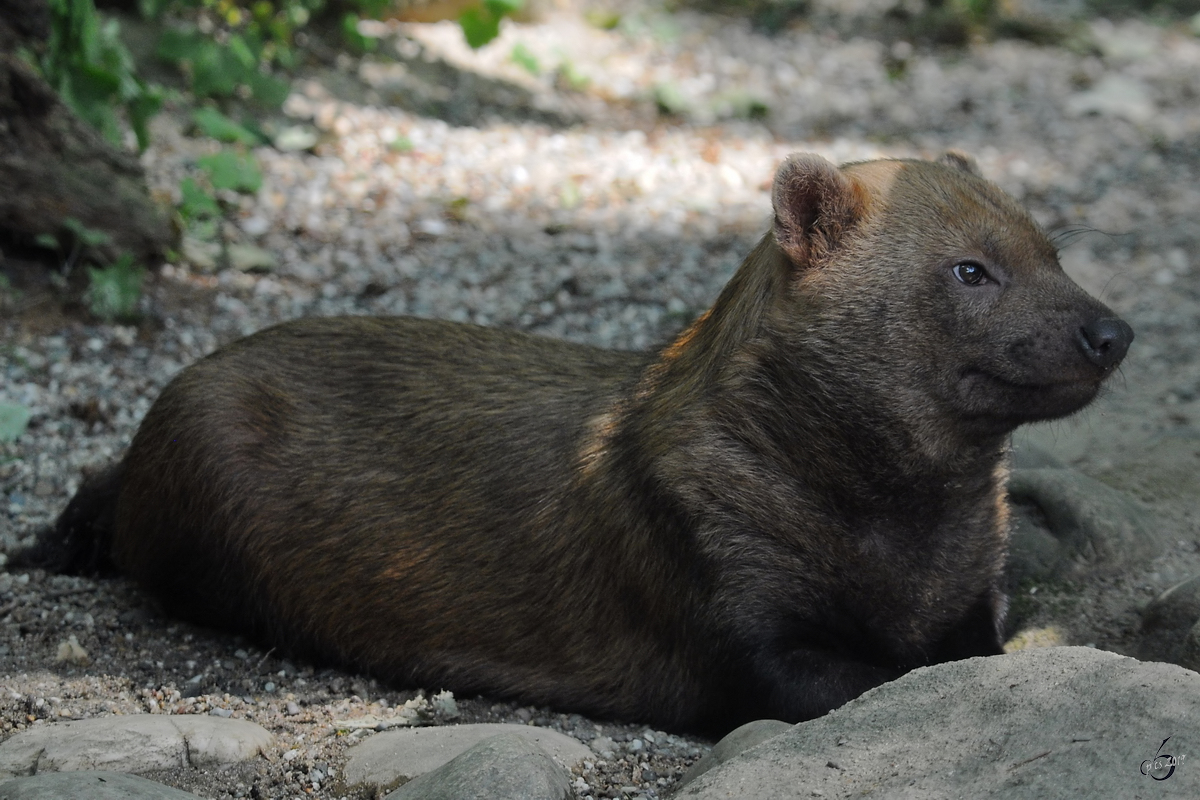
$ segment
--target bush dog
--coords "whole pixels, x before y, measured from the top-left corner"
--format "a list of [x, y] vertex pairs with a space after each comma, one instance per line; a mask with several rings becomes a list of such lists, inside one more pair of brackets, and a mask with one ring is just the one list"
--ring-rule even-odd
[[112, 564], [156, 594], [171, 612], [202, 624], [240, 630], [287, 651], [361, 670], [396, 684], [477, 693], [678, 729], [720, 732], [751, 718], [805, 721], [921, 665], [1001, 652], [1008, 435], [1021, 423], [1060, 417], [1086, 406], [1127, 352], [1133, 330], [1063, 274], [1053, 245], [1024, 210], [957, 155], [934, 162], [890, 160], [835, 166], [814, 155], [796, 155], [781, 164], [773, 188], [774, 224], [708, 310], [660, 353], [606, 351], [507, 330], [412, 318], [309, 318], [282, 324], [228, 345], [179, 373], [153, 405], [122, 462], [83, 486], [41, 546], [42, 557], [69, 571]]

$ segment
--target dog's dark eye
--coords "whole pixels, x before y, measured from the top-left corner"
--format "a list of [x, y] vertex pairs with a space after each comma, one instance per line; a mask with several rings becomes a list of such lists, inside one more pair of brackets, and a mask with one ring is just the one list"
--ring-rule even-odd
[[987, 281], [988, 277], [987, 273], [981, 265], [973, 262], [963, 262], [953, 266], [953, 273], [958, 280], [963, 283], [969, 285], [978, 285]]

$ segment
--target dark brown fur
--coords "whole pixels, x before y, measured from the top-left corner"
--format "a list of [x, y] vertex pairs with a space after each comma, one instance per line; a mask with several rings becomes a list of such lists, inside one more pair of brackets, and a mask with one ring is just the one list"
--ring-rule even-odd
[[[1008, 434], [1020, 423], [1064, 415], [1088, 403], [1124, 353], [1133, 333], [1062, 274], [1054, 249], [1021, 207], [954, 157], [946, 163], [874, 162], [838, 169], [812, 156], [790, 158], [776, 178], [776, 227], [750, 255], [709, 312], [657, 356], [611, 352], [506, 331], [415, 319], [307, 319], [275, 327], [230, 345], [180, 373], [150, 410], [118, 472], [80, 493], [59, 521], [58, 542], [73, 548], [111, 534], [111, 560], [187, 619], [252, 632], [269, 643], [364, 670], [399, 684], [484, 693], [675, 728], [722, 730], [752, 717], [810, 719], [918, 665], [1000, 652], [1006, 520], [1004, 480]], [[954, 276], [964, 259], [985, 268], [993, 280], [972, 287]], [[90, 523], [115, 502], [115, 526]]]

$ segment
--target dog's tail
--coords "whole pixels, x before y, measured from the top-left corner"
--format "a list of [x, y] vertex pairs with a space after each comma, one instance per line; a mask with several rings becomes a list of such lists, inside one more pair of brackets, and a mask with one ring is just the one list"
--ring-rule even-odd
[[93, 575], [114, 573], [116, 569], [110, 555], [117, 503], [124, 470], [124, 462], [119, 462], [86, 480], [53, 525], [42, 530], [33, 545], [13, 555], [9, 562], [12, 567], [40, 568], [59, 573]]

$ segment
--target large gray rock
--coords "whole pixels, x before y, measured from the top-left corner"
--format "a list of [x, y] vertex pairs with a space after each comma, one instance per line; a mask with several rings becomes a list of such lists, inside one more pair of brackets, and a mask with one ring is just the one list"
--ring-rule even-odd
[[1169, 661], [1193, 669], [1200, 667], [1200, 643], [1193, 632], [1200, 633], [1200, 575], [1196, 575], [1169, 588], [1150, 603], [1143, 612], [1139, 655], [1146, 659]]
[[57, 771], [102, 770], [134, 773], [188, 766], [207, 766], [250, 760], [271, 746], [273, 736], [263, 728], [248, 721], [189, 715], [128, 715], [51, 723], [21, 732], [0, 744], [0, 778]]
[[1161, 552], [1163, 543], [1155, 533], [1149, 514], [1145, 507], [1109, 486], [1072, 469], [1043, 467], [1013, 469], [1008, 488], [1013, 514], [1009, 561], [1010, 591], [1024, 579], [1044, 579], [1053, 575], [1069, 576], [1121, 567], [1150, 560]]
[[573, 796], [568, 772], [530, 739], [515, 733], [503, 733], [479, 743], [437, 769], [420, 776], [388, 795], [385, 800], [570, 800]]
[[1151, 500], [1174, 500], [1193, 501], [1200, 493], [1200, 426], [1193, 425], [1161, 433], [1150, 440], [1131, 457], [1123, 459], [1097, 475], [1107, 483], [1141, 497]]
[[537, 746], [568, 768], [593, 755], [590, 749], [574, 738], [552, 730], [531, 726], [491, 723], [405, 729], [376, 734], [350, 749], [344, 772], [346, 785], [362, 784], [387, 787], [435, 770], [480, 742], [505, 733], [521, 736]]
[[[929, 800], [983, 798], [1062, 800], [1150, 797], [1200, 797], [1200, 735], [1195, 722], [1200, 716], [1200, 674], [1170, 664], [1146, 663], [1087, 647], [1041, 648], [923, 668], [873, 690], [824, 717], [801, 724], [715, 768], [681, 790], [677, 797], [710, 799], [735, 797], [774, 798], [828, 797], [920, 798]], [[1157, 783], [1141, 769], [1169, 736], [1160, 753], [1185, 758], [1168, 779]]]
[[687, 785], [703, 774], [749, 749], [790, 729], [792, 725], [783, 721], [770, 719], [762, 719], [747, 723], [735, 729], [721, 739], [710, 752], [689, 768], [680, 782], [680, 786]]
[[176, 789], [139, 777], [115, 772], [99, 771], [49, 773], [11, 780], [0, 785], [0, 800], [200, 800], [196, 795]]

